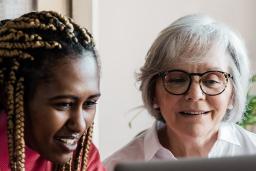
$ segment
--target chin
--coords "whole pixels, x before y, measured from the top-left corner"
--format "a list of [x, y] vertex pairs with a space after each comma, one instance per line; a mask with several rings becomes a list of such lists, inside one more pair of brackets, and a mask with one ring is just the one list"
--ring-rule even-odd
[[61, 164], [65, 164], [66, 163], [71, 159], [72, 155], [64, 155], [66, 156], [63, 155], [62, 157], [58, 157], [55, 163]]
[[64, 155], [50, 156], [45, 156], [45, 158], [52, 162], [56, 164], [64, 164], [68, 162], [71, 158], [73, 154], [72, 153], [70, 154], [64, 154], [66, 155], [62, 154]]

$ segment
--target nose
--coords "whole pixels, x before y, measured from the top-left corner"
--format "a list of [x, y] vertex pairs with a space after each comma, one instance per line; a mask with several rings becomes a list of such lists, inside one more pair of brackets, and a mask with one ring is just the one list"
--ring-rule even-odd
[[192, 78], [192, 81], [188, 91], [185, 95], [185, 99], [188, 100], [192, 101], [196, 101], [205, 99], [205, 94], [201, 89], [200, 85], [199, 80], [193, 80]]
[[70, 117], [68, 121], [67, 126], [68, 127], [70, 131], [78, 133], [83, 133], [86, 129], [86, 122], [85, 115], [86, 117], [86, 112], [81, 109], [76, 109], [78, 110], [75, 110], [70, 113]]

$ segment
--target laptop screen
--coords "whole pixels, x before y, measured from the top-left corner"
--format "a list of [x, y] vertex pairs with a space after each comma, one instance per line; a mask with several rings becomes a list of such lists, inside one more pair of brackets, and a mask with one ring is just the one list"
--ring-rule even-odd
[[256, 155], [249, 155], [247, 156], [226, 157], [218, 158], [189, 158], [170, 161], [157, 161], [143, 162], [121, 163], [116, 165], [115, 170], [116, 171], [256, 171]]

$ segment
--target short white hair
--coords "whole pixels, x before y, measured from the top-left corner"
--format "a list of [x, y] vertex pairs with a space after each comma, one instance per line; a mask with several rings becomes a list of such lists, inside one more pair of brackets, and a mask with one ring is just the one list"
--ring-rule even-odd
[[138, 75], [138, 79], [141, 83], [140, 87], [144, 104], [150, 114], [157, 118], [161, 118], [159, 111], [153, 108], [153, 102], [155, 94], [155, 87], [158, 73], [167, 69], [170, 64], [176, 58], [181, 58], [185, 57], [188, 62], [200, 62], [202, 59], [213, 46], [217, 46], [224, 49], [230, 56], [229, 69], [233, 77], [233, 109], [227, 111], [223, 120], [231, 122], [238, 122], [242, 119], [246, 105], [246, 100], [250, 78], [249, 65], [249, 61], [244, 43], [243, 42], [239, 35], [223, 24], [217, 22], [208, 16], [199, 14], [185, 16], [175, 21], [161, 32], [153, 43], [147, 54], [146, 60], [144, 65], [141, 69], [141, 71]]

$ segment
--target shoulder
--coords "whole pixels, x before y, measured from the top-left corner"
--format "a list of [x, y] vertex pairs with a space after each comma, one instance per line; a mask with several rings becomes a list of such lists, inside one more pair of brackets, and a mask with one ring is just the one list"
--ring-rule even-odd
[[136, 137], [126, 145], [111, 155], [103, 161], [104, 166], [105, 166], [108, 171], [112, 171], [117, 163], [130, 161], [139, 160], [143, 160], [144, 158], [144, 139], [145, 135], [144, 133]]
[[88, 157], [88, 171], [105, 171], [105, 168], [103, 166], [102, 161], [101, 163], [99, 152], [95, 145], [92, 143], [90, 147], [90, 149]]
[[236, 124], [232, 123], [230, 124], [225, 124], [224, 126], [226, 130], [226, 132], [230, 132], [228, 133], [234, 137], [232, 138], [236, 138], [240, 145], [247, 148], [254, 148], [254, 152], [256, 148], [256, 134], [247, 130]]
[[236, 124], [233, 124], [234, 129], [237, 131], [237, 134], [239, 137], [240, 138], [247, 141], [252, 142], [256, 147], [256, 134], [247, 130]]
[[209, 155], [209, 157], [219, 157], [228, 156], [247, 155], [256, 154], [256, 134], [249, 131], [234, 123], [227, 122], [223, 122], [220, 126], [219, 131], [218, 138]]

